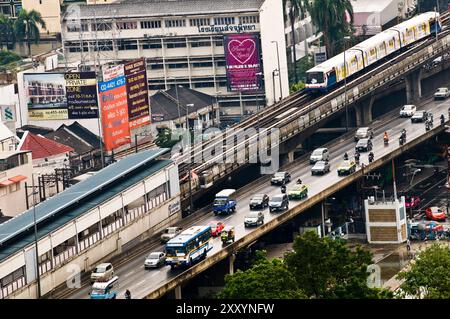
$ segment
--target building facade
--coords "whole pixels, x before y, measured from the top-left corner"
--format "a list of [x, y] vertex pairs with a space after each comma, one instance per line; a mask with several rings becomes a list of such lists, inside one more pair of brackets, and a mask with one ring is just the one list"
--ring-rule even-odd
[[[289, 94], [288, 86], [282, 2], [277, 0], [221, 0], [212, 2], [208, 0], [151, 0], [143, 1], [137, 0], [118, 3], [97, 5], [80, 5], [78, 17], [74, 15], [63, 19], [62, 32], [64, 50], [66, 57], [71, 64], [78, 61], [82, 68], [89, 68], [108, 63], [113, 63], [145, 57], [147, 62], [147, 75], [150, 94], [154, 94], [159, 90], [166, 90], [176, 85], [181, 85], [217, 97], [221, 108], [229, 115], [239, 115], [253, 113], [260, 105], [270, 104]], [[223, 44], [224, 34], [244, 33], [257, 34], [260, 40], [262, 63], [264, 71], [262, 77], [265, 84], [265, 91], [248, 93], [229, 92], [227, 87], [226, 64]]]
[[0, 0], [0, 14], [2, 14], [6, 16], [7, 17], [17, 17], [19, 13], [22, 8], [22, 0]]

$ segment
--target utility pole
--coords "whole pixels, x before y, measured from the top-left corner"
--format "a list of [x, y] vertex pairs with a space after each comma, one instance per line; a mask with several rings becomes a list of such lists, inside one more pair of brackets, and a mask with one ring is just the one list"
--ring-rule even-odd
[[38, 240], [37, 233], [37, 228], [36, 213], [35, 209], [36, 203], [35, 195], [36, 193], [34, 189], [34, 177], [32, 173], [32, 188], [33, 194], [32, 192], [33, 198], [33, 215], [34, 227], [35, 247], [36, 268], [37, 288], [37, 296], [39, 300], [41, 297], [41, 285], [40, 281], [39, 264]]
[[192, 153], [193, 145], [193, 137], [191, 134], [191, 132], [188, 120], [188, 111], [189, 107], [194, 107], [194, 104], [187, 104], [186, 107], [186, 125], [188, 132], [189, 136], [190, 150], [189, 148], [190, 154], [188, 165], [188, 171], [189, 191], [190, 203], [189, 212], [190, 215], [193, 211], [193, 201], [192, 192], [191, 171], [191, 166], [193, 159]]

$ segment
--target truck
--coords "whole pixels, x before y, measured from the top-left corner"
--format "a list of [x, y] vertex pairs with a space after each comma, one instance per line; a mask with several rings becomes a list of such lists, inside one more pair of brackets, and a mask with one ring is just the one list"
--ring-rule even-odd
[[234, 189], [225, 189], [216, 194], [215, 199], [213, 205], [213, 210], [215, 215], [224, 214], [229, 214], [236, 211], [236, 201], [235, 196], [236, 190]]

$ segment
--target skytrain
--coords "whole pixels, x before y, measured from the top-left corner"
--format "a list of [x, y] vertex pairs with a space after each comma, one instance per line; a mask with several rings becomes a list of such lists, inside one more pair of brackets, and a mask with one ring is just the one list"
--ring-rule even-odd
[[345, 51], [345, 62], [346, 66], [344, 69], [344, 52], [337, 55], [307, 71], [307, 79], [305, 89], [311, 92], [326, 92], [338, 83], [382, 59], [436, 32], [440, 32], [442, 27], [438, 13], [434, 12], [426, 12], [379, 33]]

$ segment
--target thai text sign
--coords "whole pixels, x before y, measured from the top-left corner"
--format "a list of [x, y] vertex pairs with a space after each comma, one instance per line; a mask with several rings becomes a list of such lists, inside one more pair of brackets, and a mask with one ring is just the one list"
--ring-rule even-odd
[[65, 79], [68, 114], [68, 119], [79, 119], [98, 118], [98, 113], [97, 88], [96, 83], [96, 76], [95, 72], [76, 72], [74, 73], [67, 73], [64, 75]]

